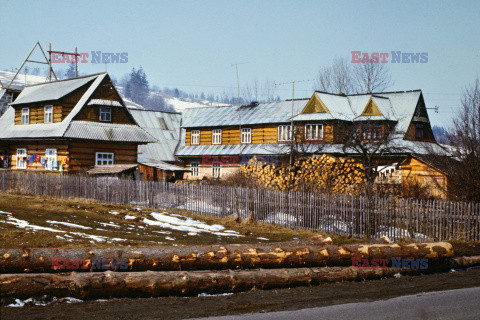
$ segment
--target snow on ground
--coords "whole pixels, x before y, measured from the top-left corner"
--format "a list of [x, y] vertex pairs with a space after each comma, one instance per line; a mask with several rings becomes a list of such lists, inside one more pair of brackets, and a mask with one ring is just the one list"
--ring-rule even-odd
[[55, 302], [70, 303], [77, 303], [82, 302], [84, 301], [76, 298], [70, 297], [61, 298], [59, 299], [55, 297], [49, 297], [45, 295], [40, 298], [30, 298], [23, 300], [17, 298], [14, 303], [7, 305], [7, 307], [22, 307], [26, 305], [30, 306], [34, 305], [35, 306], [46, 306], [50, 304]]
[[135, 216], [127, 215], [126, 214], [125, 219], [129, 220], [130, 218], [130, 220], [135, 219], [137, 218]]
[[54, 221], [48, 220], [45, 222], [52, 224], [58, 224], [67, 226], [75, 228], [88, 229], [93, 229], [90, 227], [88, 227], [72, 223], [64, 222]]
[[301, 220], [294, 216], [286, 213], [280, 212], [276, 213], [273, 213], [268, 215], [262, 222], [270, 223], [272, 224], [277, 223], [275, 224], [290, 225], [297, 225], [298, 221], [302, 221]]
[[153, 225], [161, 227], [167, 229], [169, 229], [197, 234], [203, 232], [214, 234], [220, 236], [230, 236], [241, 237], [243, 236], [232, 230], [223, 230], [226, 228], [224, 226], [216, 224], [212, 225], [209, 225], [204, 222], [187, 217], [183, 217], [181, 218], [177, 215], [172, 215], [165, 212], [162, 213], [152, 212], [149, 215], [155, 219], [155, 221], [144, 217], [143, 222], [148, 225]]

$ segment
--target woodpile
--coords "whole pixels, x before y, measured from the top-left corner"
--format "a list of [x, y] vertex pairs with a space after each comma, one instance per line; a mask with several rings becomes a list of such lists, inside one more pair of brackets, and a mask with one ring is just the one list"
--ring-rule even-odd
[[241, 167], [240, 170], [247, 178], [255, 179], [260, 187], [276, 190], [309, 191], [323, 193], [333, 193], [355, 195], [361, 193], [364, 181], [363, 169], [361, 165], [352, 159], [335, 157], [326, 155], [319, 157], [313, 157], [303, 160], [297, 161], [292, 168], [277, 167], [273, 164], [265, 164], [255, 159], [250, 160], [248, 164]]

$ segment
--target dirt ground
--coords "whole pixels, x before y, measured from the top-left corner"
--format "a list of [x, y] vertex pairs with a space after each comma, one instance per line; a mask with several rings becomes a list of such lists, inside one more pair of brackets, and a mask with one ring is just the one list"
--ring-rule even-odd
[[[376, 300], [424, 292], [480, 286], [480, 269], [473, 269], [447, 273], [433, 274], [357, 282], [348, 282], [325, 284], [319, 286], [288, 288], [273, 290], [254, 290], [242, 293], [214, 296], [142, 298], [134, 299], [115, 299], [100, 301], [89, 301], [70, 304], [60, 300], [45, 306], [28, 305], [18, 308], [5, 306], [13, 302], [4, 300], [0, 311], [1, 319], [57, 319], [61, 318], [159, 319], [181, 319], [232, 314], [289, 310], [345, 303]], [[153, 231], [162, 231], [161, 227], [143, 228], [129, 233], [124, 232], [127, 227], [142, 226], [142, 220], [152, 211], [142, 207], [143, 211], [133, 207], [102, 204], [89, 201], [75, 200], [52, 200], [39, 197], [0, 194], [0, 211], [12, 213], [16, 219], [23, 219], [32, 224], [48, 227], [53, 227], [44, 222], [48, 220], [65, 221], [92, 228], [81, 232], [92, 232], [109, 238], [118, 237], [127, 238], [127, 241], [115, 245], [153, 245], [165, 242], [165, 235]], [[181, 214], [209, 224], [220, 224], [244, 236], [240, 238], [220, 237], [205, 235], [198, 237], [190, 237], [172, 232], [168, 236], [176, 236], [178, 244], [241, 243], [255, 243], [267, 241], [257, 238], [268, 238], [268, 241], [281, 241], [311, 237], [317, 234], [307, 231], [298, 231], [261, 224], [238, 223], [230, 219], [209, 218], [186, 212], [169, 211], [173, 214]], [[87, 239], [79, 238], [74, 241], [68, 241], [57, 238], [55, 233], [47, 231], [33, 231], [19, 228], [14, 225], [0, 221], [0, 247], [7, 248], [35, 247], [112, 246], [107, 242], [92, 243]], [[472, 255], [480, 255], [480, 243], [453, 241], [455, 256]], [[349, 239], [345, 237], [332, 236], [334, 243], [366, 242], [366, 239]], [[121, 227], [108, 228], [105, 224], [99, 229], [97, 223], [112, 223]], [[127, 220], [125, 216], [135, 216], [136, 218]], [[63, 226], [55, 225], [56, 230]], [[114, 210], [118, 215], [110, 214]]]
[[469, 269], [469, 270], [446, 273], [415, 276], [403, 276], [399, 278], [392, 278], [359, 282], [347, 282], [326, 284], [317, 286], [289, 288], [273, 290], [256, 290], [224, 296], [172, 297], [125, 299], [116, 299], [105, 301], [93, 301], [68, 304], [64, 303], [54, 303], [47, 306], [26, 306], [21, 308], [5, 307], [0, 308], [2, 319], [100, 319], [186, 319], [196, 317], [203, 317], [258, 312], [280, 311], [356, 302], [363, 302], [390, 298], [424, 292], [445, 290], [480, 286], [480, 269]]
[[[190, 212], [177, 210], [155, 210], [144, 208], [106, 204], [83, 200], [56, 200], [35, 196], [23, 196], [0, 193], [0, 211], [11, 213], [13, 218], [25, 221], [32, 225], [58, 230], [65, 231], [69, 238], [60, 232], [54, 232], [29, 228], [20, 228], [16, 225], [9, 223], [9, 215], [0, 212], [0, 247], [5, 248], [40, 247], [88, 247], [117, 246], [148, 246], [162, 244], [183, 245], [202, 244], [254, 243], [291, 240], [295, 238], [301, 239], [311, 237], [318, 234], [309, 231], [295, 230], [259, 223], [236, 222], [231, 218], [218, 218], [201, 216]], [[217, 224], [222, 225], [228, 230], [236, 231], [241, 237], [227, 236], [218, 236], [212, 233], [199, 233], [192, 236], [183, 231], [174, 230], [144, 223], [145, 218], [153, 220], [149, 215], [152, 211], [159, 212], [166, 212], [173, 216], [179, 213], [184, 220], [190, 218], [211, 225]], [[335, 236], [332, 240], [337, 243], [356, 242], [361, 240]], [[88, 235], [98, 236], [107, 239], [123, 239], [114, 241], [93, 241]], [[65, 225], [48, 223], [48, 221], [77, 224], [84, 228], [73, 228]]]

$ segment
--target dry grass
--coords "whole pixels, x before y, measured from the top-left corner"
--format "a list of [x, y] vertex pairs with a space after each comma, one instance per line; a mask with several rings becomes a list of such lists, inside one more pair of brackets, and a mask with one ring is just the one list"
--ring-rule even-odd
[[[25, 196], [0, 193], [0, 211], [11, 213], [13, 218], [27, 221], [31, 225], [52, 228], [64, 233], [39, 230], [30, 230], [7, 223], [7, 214], [0, 214], [0, 246], [4, 248], [39, 247], [66, 247], [128, 245], [133, 246], [166, 244], [177, 245], [200, 244], [254, 243], [291, 240], [295, 238], [301, 239], [319, 235], [309, 231], [289, 229], [256, 222], [238, 222], [231, 218], [219, 218], [207, 217], [181, 210], [165, 210], [172, 214], [177, 214], [210, 224], [221, 224], [228, 230], [233, 230], [239, 233], [243, 237], [234, 237], [220, 236], [209, 233], [199, 233], [191, 237], [187, 232], [161, 228], [160, 226], [149, 226], [143, 222], [144, 217], [152, 219], [149, 215], [152, 209], [100, 203], [94, 201], [81, 199], [61, 200], [56, 200], [35, 196]], [[48, 220], [72, 223], [87, 227], [92, 229], [81, 229], [57, 224], [47, 223]], [[359, 242], [359, 239], [349, 239], [345, 237], [331, 236], [335, 243]], [[123, 241], [93, 241], [88, 235], [104, 237], [109, 239], [116, 238], [126, 239]], [[136, 219], [125, 219], [127, 215], [136, 217]], [[115, 216], [108, 212], [119, 212]], [[164, 212], [164, 210], [154, 210], [153, 211]], [[261, 240], [257, 238], [265, 238], [269, 240]], [[81, 235], [72, 234], [72, 232], [79, 233]], [[71, 238], [65, 238], [67, 233]]]

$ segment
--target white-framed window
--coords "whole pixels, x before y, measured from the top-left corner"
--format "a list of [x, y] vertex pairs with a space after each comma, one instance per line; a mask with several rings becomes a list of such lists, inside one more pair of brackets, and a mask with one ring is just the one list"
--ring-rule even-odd
[[199, 175], [199, 162], [191, 162], [190, 165], [191, 173], [189, 174], [193, 177], [198, 177]]
[[252, 135], [251, 128], [242, 128], [241, 131], [241, 143], [250, 144], [251, 142]]
[[291, 125], [279, 125], [278, 128], [278, 141], [292, 141], [293, 133], [293, 129]]
[[305, 125], [305, 139], [308, 140], [322, 140], [323, 138], [323, 125], [321, 124], [309, 124]]
[[45, 154], [45, 169], [48, 170], [52, 170], [57, 169], [57, 164], [56, 166], [57, 158], [57, 150], [55, 149], [46, 149]]
[[222, 132], [222, 130], [220, 129], [215, 129], [213, 130], [212, 131], [212, 144], [221, 144]]
[[219, 162], [214, 162], [212, 165], [212, 177], [215, 178], [220, 178], [221, 176], [221, 163]]
[[109, 107], [100, 107], [100, 121], [109, 122], [111, 121], [111, 108]]
[[114, 164], [114, 153], [96, 152], [96, 158], [95, 165], [109, 165]]
[[53, 121], [53, 106], [51, 105], [46, 105], [44, 108], [44, 123], [52, 123]]
[[192, 130], [191, 133], [191, 144], [194, 145], [199, 145], [200, 143], [200, 130]]
[[27, 165], [27, 150], [23, 148], [21, 149], [17, 149], [16, 164], [16, 168], [19, 169], [26, 169]]
[[21, 121], [22, 124], [29, 124], [29, 108], [22, 108]]

